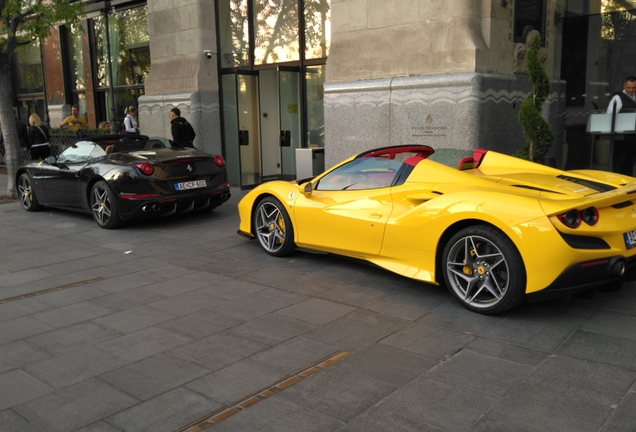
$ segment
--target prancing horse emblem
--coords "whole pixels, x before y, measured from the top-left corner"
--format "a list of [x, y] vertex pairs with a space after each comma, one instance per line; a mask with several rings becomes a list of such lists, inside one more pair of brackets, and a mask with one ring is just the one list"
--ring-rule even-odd
[[193, 169], [191, 165], [187, 165], [187, 170], [190, 172], [192, 172]]

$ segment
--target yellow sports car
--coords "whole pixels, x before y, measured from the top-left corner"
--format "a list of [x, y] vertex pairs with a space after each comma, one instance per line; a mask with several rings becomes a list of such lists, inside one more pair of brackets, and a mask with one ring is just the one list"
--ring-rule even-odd
[[462, 159], [456, 169], [427, 158], [435, 151], [430, 147], [421, 145], [404, 145], [375, 149], [353, 156], [316, 177], [289, 182], [275, 181], [262, 184], [248, 193], [239, 203], [240, 223], [239, 234], [258, 239], [265, 252], [275, 256], [286, 256], [298, 247], [342, 255], [368, 261], [396, 273], [432, 284], [445, 284], [464, 306], [479, 313], [492, 314], [503, 312], [525, 301], [553, 298], [606, 285], [615, 288], [632, 275], [636, 252], [636, 178], [608, 172], [589, 170], [563, 171], [492, 151], [476, 149], [472, 157]]

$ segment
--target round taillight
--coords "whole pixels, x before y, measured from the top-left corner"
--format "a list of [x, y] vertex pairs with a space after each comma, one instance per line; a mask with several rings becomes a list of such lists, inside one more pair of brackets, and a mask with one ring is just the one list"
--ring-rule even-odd
[[565, 225], [570, 228], [576, 228], [580, 226], [581, 222], [581, 218], [578, 210], [571, 210], [567, 212], [557, 216], [560, 221]]
[[220, 167], [223, 167], [225, 164], [225, 162], [222, 156], [218, 155], [216, 155], [214, 159], [216, 165]]
[[147, 162], [141, 162], [135, 164], [143, 174], [149, 176], [153, 174], [154, 172], [154, 167], [151, 163]]
[[591, 226], [595, 225], [598, 221], [599, 219], [599, 214], [597, 209], [593, 207], [589, 207], [581, 212], [581, 216], [583, 221], [587, 224]]

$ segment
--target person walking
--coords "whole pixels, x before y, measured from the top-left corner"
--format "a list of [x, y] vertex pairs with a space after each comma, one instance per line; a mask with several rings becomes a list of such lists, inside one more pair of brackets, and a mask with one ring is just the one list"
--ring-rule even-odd
[[180, 116], [180, 111], [178, 108], [174, 108], [170, 111], [169, 115], [171, 126], [171, 130], [174, 141], [185, 147], [194, 147], [193, 141], [196, 136], [196, 134], [190, 123], [184, 118]]
[[50, 133], [48, 127], [42, 123], [40, 117], [34, 112], [29, 118], [29, 122], [30, 126], [29, 131], [29, 143], [28, 147], [30, 151], [31, 157], [33, 160], [44, 159], [50, 155], [50, 146], [49, 142], [50, 138]]
[[125, 132], [129, 134], [139, 134], [139, 131], [135, 117], [137, 110], [134, 106], [130, 106], [125, 109], [126, 118], [125, 116], [124, 120], [124, 124]]
[[[633, 168], [636, 161], [636, 136], [632, 135], [624, 135], [624, 139], [614, 141], [614, 145], [612, 161], [612, 171], [618, 173], [633, 176]], [[610, 114], [614, 112], [618, 113], [622, 111], [636, 111], [636, 76], [628, 76], [625, 80], [622, 91], [616, 93], [611, 99], [606, 112]]]
[[71, 110], [71, 116], [66, 117], [59, 125], [60, 128], [66, 127], [70, 130], [76, 131], [80, 129], [83, 129], [88, 127], [87, 121], [84, 118], [79, 116], [79, 105], [72, 105]]

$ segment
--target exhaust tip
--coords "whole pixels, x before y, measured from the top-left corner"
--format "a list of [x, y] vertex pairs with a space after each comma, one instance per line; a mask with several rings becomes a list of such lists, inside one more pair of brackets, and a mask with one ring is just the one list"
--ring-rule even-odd
[[609, 272], [609, 275], [612, 276], [619, 277], [624, 275], [626, 270], [626, 265], [625, 260], [621, 259], [619, 259], [611, 265]]
[[160, 204], [155, 204], [152, 206], [152, 210], [156, 212], [160, 210], [161, 207]]

